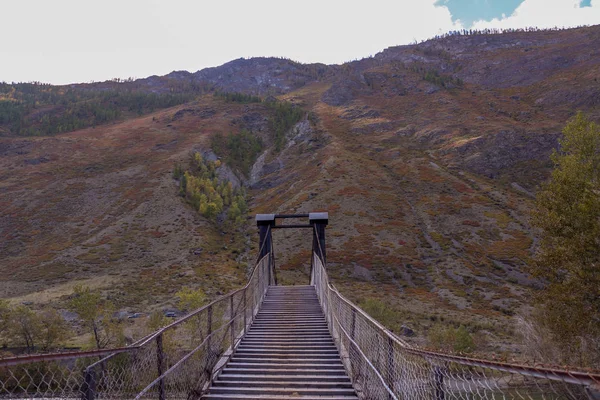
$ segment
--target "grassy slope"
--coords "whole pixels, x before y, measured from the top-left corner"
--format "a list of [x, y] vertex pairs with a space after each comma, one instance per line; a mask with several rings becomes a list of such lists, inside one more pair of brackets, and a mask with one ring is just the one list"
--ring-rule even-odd
[[[475, 137], [495, 135], [501, 129], [550, 130], [558, 132], [568, 114], [539, 113], [534, 121], [522, 122], [487, 108], [492, 99], [513, 108], [507, 113], [528, 110], [528, 105], [509, 104], [508, 97], [530, 92], [530, 87], [503, 91], [486, 90], [470, 85], [460, 89], [427, 94], [427, 84], [408, 71], [402, 80], [420, 88], [405, 96], [387, 97], [384, 90], [360, 94], [349, 105], [334, 107], [319, 101], [327, 86], [314, 85], [286, 95], [286, 99], [303, 104], [318, 116], [320, 134], [327, 137], [327, 145], [314, 151], [307, 151], [296, 144], [279, 157], [285, 169], [262, 179], [272, 182], [270, 190], [254, 192], [259, 212], [305, 212], [317, 210], [329, 211], [328, 261], [337, 286], [350, 298], [360, 303], [372, 297], [384, 301], [395, 315], [390, 318], [391, 327], [398, 331], [401, 324], [406, 323], [417, 331], [416, 343], [424, 344], [427, 330], [438, 322], [467, 325], [480, 339], [482, 351], [518, 351], [511, 319], [514, 314], [527, 312], [530, 289], [537, 286], [525, 267], [534, 250], [534, 236], [528, 222], [528, 211], [532, 205], [531, 195], [510, 185], [516, 178], [522, 186], [535, 187], [545, 175], [544, 165], [514, 165], [499, 179], [492, 179], [464, 170], [462, 158], [448, 149], [465, 145]], [[307, 282], [309, 245], [304, 233], [276, 233], [276, 248], [283, 283]], [[371, 70], [391, 76], [391, 72], [379, 67]], [[361, 116], [370, 110], [377, 110], [377, 116]]]
[[[238, 130], [230, 121], [247, 111], [247, 106], [230, 104], [208, 96], [195, 103], [166, 110], [145, 117], [128, 120], [122, 123], [45, 138], [0, 138], [0, 164], [1, 178], [0, 203], [3, 207], [0, 228], [1, 242], [0, 297], [44, 303], [69, 293], [77, 281], [106, 291], [119, 305], [151, 311], [155, 302], [162, 306], [173, 302], [173, 294], [183, 285], [201, 286], [211, 297], [243, 283], [248, 244], [245, 236], [238, 237], [234, 243], [224, 238], [220, 228], [204, 220], [179, 197], [177, 183], [171, 176], [174, 163], [186, 161], [190, 151], [207, 149], [209, 134]], [[207, 109], [215, 111], [211, 118], [204, 118], [201, 112]], [[173, 118], [181, 109], [195, 111]]]
[[[528, 293], [535, 284], [524, 268], [535, 247], [527, 216], [532, 204], [532, 196], [513, 185], [513, 181], [531, 191], [548, 173], [544, 161], [513, 161], [509, 144], [508, 165], [493, 179], [473, 167], [500, 159], [494, 138], [503, 130], [523, 132], [535, 139], [558, 132], [573, 110], [569, 99], [580, 93], [587, 102], [578, 106], [598, 116], [592, 97], [598, 89], [598, 66], [587, 61], [547, 74], [543, 79], [505, 88], [491, 87], [485, 81], [486, 63], [508, 60], [507, 66], [495, 63], [500, 82], [517, 70], [528, 78], [530, 66], [519, 49], [503, 48], [491, 51], [477, 50], [468, 55], [459, 73], [467, 83], [463, 88], [437, 91], [417, 73], [394, 62], [374, 64], [363, 71], [369, 82], [353, 88], [353, 100], [342, 106], [330, 106], [320, 100], [336, 80], [314, 83], [280, 97], [314, 112], [317, 122], [304, 134], [293, 138], [281, 153], [267, 152], [263, 172], [250, 193], [254, 196], [252, 213], [329, 211], [331, 223], [327, 231], [329, 267], [336, 284], [348, 297], [360, 303], [371, 297], [385, 302], [391, 311], [390, 326], [396, 330], [405, 322], [417, 332], [414, 342], [424, 344], [428, 328], [440, 322], [466, 325], [489, 343], [480, 348], [490, 351], [518, 350], [510, 315], [527, 311]], [[219, 228], [201, 218], [177, 196], [177, 184], [171, 177], [171, 168], [193, 149], [207, 149], [210, 133], [240, 130], [242, 117], [268, 116], [263, 105], [229, 104], [208, 95], [196, 102], [120, 123], [46, 138], [0, 138], [0, 264], [0, 297], [40, 304], [51, 302], [60, 307], [75, 282], [83, 282], [105, 292], [124, 309], [146, 312], [173, 305], [173, 294], [183, 285], [202, 286], [211, 298], [242, 284], [246, 265], [251, 262], [257, 239], [249, 219], [246, 234], [230, 244]], [[280, 282], [288, 284], [307, 282], [310, 259], [310, 232], [274, 232]], [[534, 50], [540, 66], [553, 61], [557, 49], [546, 44]], [[438, 68], [449, 56], [443, 52], [427, 61]], [[526, 151], [536, 151], [536, 140], [515, 144]], [[423, 56], [425, 51], [410, 47], [408, 54]], [[564, 54], [565, 45], [556, 47]]]

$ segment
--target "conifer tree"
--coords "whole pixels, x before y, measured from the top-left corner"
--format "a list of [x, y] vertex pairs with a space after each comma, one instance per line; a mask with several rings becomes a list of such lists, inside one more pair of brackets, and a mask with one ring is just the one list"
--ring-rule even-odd
[[566, 362], [590, 365], [600, 362], [600, 126], [588, 120], [583, 114], [579, 113], [563, 128], [564, 137], [560, 142], [560, 151], [554, 152], [551, 158], [555, 166], [550, 180], [542, 188], [538, 194], [532, 222], [541, 232], [540, 247], [531, 271], [544, 282], [545, 287], [537, 296], [542, 322], [549, 329], [553, 339], [562, 350]]

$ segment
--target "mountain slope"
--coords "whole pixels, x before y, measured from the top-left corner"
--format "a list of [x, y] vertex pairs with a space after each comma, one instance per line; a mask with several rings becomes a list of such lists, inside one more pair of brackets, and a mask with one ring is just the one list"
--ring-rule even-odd
[[[556, 147], [562, 126], [578, 108], [599, 120], [600, 84], [599, 26], [574, 30], [451, 37], [387, 49], [374, 57], [337, 66], [305, 65], [282, 59], [243, 59], [195, 73], [182, 72], [130, 82], [79, 85], [79, 89], [93, 91], [115, 86], [134, 91], [161, 93], [176, 87], [192, 87], [197, 100], [142, 116], [125, 114], [113, 123], [44, 138], [0, 137], [0, 203], [5, 211], [0, 218], [0, 296], [19, 301], [53, 302], [60, 308], [76, 280], [94, 286], [116, 301], [120, 308], [146, 311], [173, 306], [173, 294], [183, 285], [202, 287], [212, 297], [242, 283], [257, 240], [251, 218], [240, 232], [223, 232], [221, 226], [202, 217], [178, 196], [178, 183], [171, 174], [175, 164], [187, 162], [190, 151], [210, 152], [212, 135], [247, 130], [262, 139], [265, 148], [247, 177], [237, 174], [250, 188], [252, 213], [329, 211], [331, 224], [327, 230], [329, 268], [338, 288], [368, 309], [382, 304], [391, 311], [380, 314], [397, 333], [405, 323], [416, 332], [415, 343], [425, 344], [428, 331], [438, 323], [464, 324], [477, 336], [480, 351], [519, 350], [510, 321], [515, 313], [528, 313], [529, 292], [540, 285], [528, 275], [526, 266], [535, 248], [535, 235], [527, 221], [535, 189], [549, 174], [549, 153]], [[307, 232], [274, 232], [279, 279], [284, 283], [307, 283], [311, 242]], [[228, 103], [214, 91], [273, 96], [304, 110], [306, 116], [289, 131], [281, 149], [276, 147], [272, 107], [265, 103]]]

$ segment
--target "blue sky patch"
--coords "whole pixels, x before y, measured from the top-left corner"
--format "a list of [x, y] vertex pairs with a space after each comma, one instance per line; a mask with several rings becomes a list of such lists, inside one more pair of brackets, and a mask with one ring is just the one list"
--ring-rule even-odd
[[581, 0], [581, 7], [591, 7], [591, 0]]
[[[510, 16], [514, 11], [524, 0], [438, 0], [435, 4], [438, 6], [446, 6], [452, 15], [453, 21], [460, 20], [466, 28], [471, 27], [474, 22], [480, 20], [484, 20], [488, 21], [494, 18], [502, 18], [503, 15]], [[592, 0], [583, 0], [584, 3], [590, 3]]]

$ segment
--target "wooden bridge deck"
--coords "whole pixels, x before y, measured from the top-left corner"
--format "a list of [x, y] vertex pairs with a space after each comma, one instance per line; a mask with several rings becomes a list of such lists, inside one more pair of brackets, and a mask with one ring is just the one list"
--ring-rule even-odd
[[313, 286], [270, 286], [260, 310], [250, 328], [227, 365], [212, 385], [209, 392], [203, 399], [246, 399], [286, 399], [354, 400], [358, 399], [342, 364], [339, 354], [328, 329], [327, 323]]

